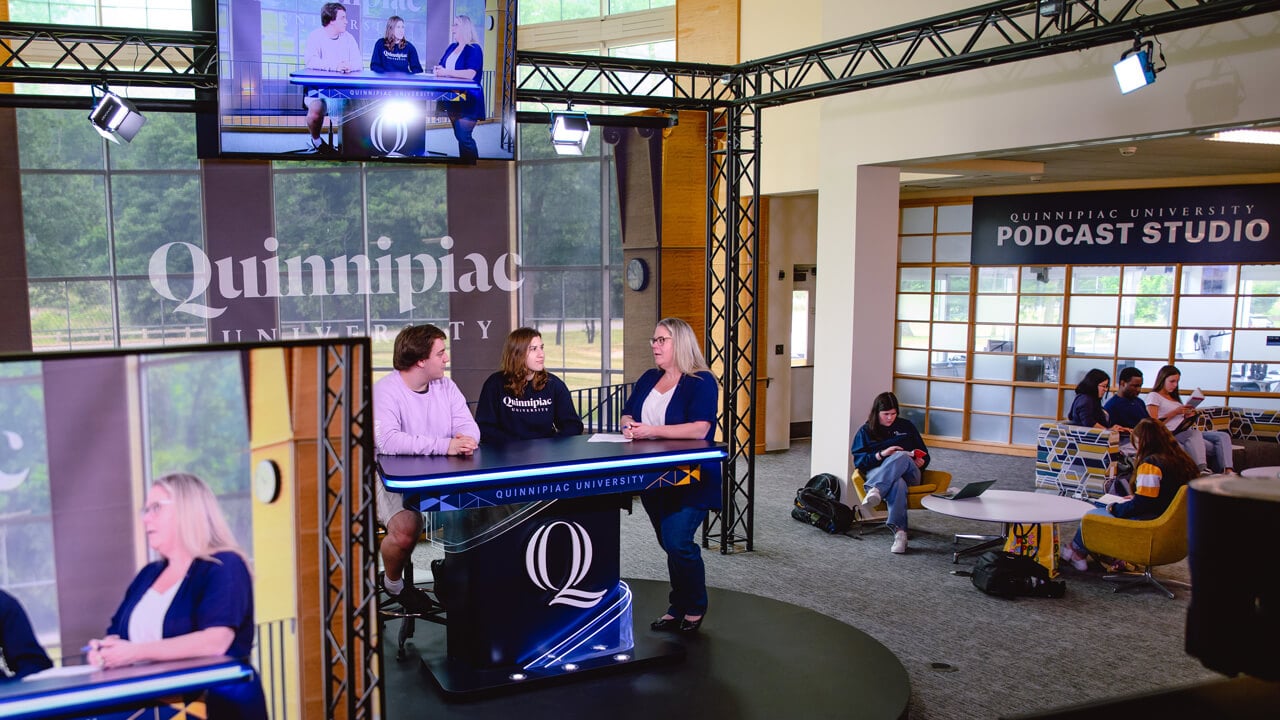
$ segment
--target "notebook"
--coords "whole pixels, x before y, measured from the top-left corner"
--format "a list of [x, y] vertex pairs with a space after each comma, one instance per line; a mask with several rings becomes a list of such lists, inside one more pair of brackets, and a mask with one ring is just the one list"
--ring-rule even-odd
[[934, 496], [945, 499], [956, 500], [970, 498], [979, 496], [992, 485], [997, 481], [994, 480], [971, 482], [959, 488], [953, 487], [944, 492], [931, 494]]

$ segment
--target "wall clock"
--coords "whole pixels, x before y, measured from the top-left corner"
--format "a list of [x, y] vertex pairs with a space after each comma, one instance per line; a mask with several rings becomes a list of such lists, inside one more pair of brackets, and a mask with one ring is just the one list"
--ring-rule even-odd
[[273, 460], [265, 459], [258, 463], [255, 469], [253, 480], [254, 496], [264, 504], [270, 504], [278, 498], [280, 492], [281, 480], [279, 467]]
[[639, 291], [646, 288], [649, 280], [649, 270], [648, 265], [643, 259], [637, 258], [633, 258], [628, 263], [626, 267], [626, 282], [628, 287], [634, 291]]

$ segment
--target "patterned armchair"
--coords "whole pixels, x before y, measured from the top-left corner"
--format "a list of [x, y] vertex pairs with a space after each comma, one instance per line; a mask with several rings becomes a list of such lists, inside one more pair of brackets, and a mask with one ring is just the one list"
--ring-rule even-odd
[[1120, 459], [1119, 433], [1111, 431], [1054, 422], [1041, 424], [1038, 432], [1035, 486], [1037, 490], [1078, 497], [1097, 497], [1103, 494], [1109, 468]]

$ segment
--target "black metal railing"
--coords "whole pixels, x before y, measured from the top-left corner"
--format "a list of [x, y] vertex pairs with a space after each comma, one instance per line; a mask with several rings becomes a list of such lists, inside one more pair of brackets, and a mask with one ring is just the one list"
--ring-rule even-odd
[[620, 431], [620, 419], [623, 406], [635, 383], [626, 383], [571, 391], [574, 403], [584, 424], [586, 432], [606, 432], [615, 433]]

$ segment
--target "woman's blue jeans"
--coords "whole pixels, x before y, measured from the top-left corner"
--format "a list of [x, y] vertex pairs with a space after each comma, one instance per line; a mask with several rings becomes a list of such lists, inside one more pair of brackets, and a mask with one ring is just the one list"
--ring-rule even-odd
[[700, 547], [694, 540], [696, 532], [707, 516], [707, 509], [686, 506], [679, 503], [679, 498], [663, 498], [669, 494], [660, 492], [641, 495], [642, 503], [653, 525], [658, 541], [666, 553], [671, 586], [668, 614], [679, 619], [687, 615], [701, 616], [705, 613], [708, 601], [705, 580], [705, 570]]
[[865, 489], [876, 488], [888, 506], [889, 511], [886, 523], [895, 530], [907, 530], [907, 512], [908, 486], [919, 485], [922, 480], [921, 472], [910, 453], [906, 452], [896, 452], [885, 459], [880, 466], [874, 468], [866, 474], [864, 484]]

